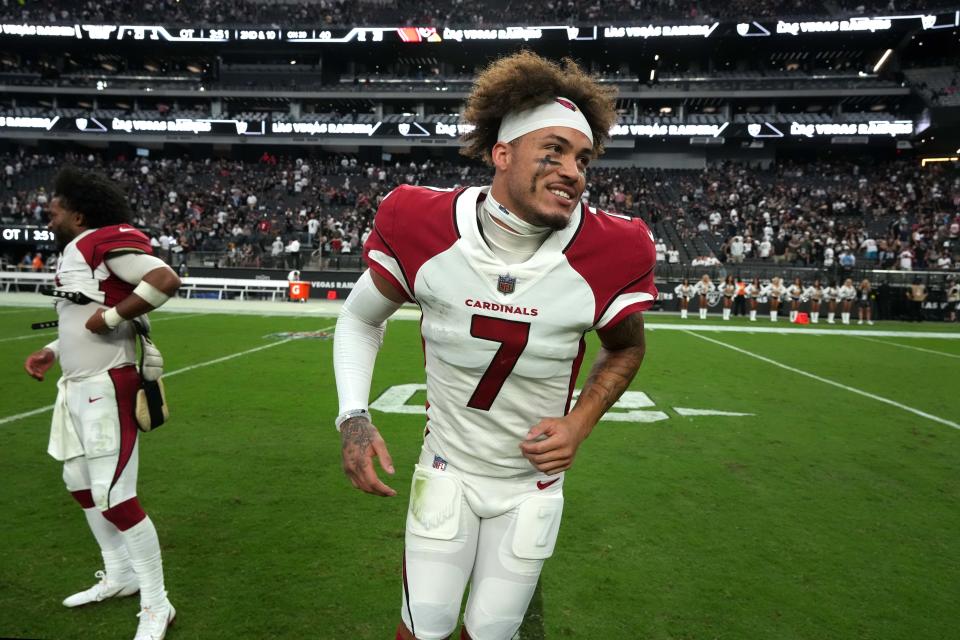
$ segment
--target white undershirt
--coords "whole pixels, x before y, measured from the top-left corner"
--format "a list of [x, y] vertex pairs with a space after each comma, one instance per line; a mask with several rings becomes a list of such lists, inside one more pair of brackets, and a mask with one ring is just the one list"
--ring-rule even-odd
[[552, 231], [549, 227], [539, 227], [522, 220], [498, 203], [489, 192], [478, 209], [478, 218], [483, 238], [493, 253], [505, 263], [509, 265], [517, 264], [527, 261], [540, 247]]

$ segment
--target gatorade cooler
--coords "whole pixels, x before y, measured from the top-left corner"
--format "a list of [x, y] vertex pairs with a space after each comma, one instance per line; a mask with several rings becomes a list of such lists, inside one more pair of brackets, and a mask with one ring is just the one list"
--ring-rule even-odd
[[302, 281], [291, 281], [289, 284], [289, 299], [292, 301], [297, 301], [304, 302], [310, 297], [310, 283]]
[[795, 323], [798, 324], [804, 324], [802, 325], [810, 324], [810, 319], [808, 314], [804, 312], [798, 312]]

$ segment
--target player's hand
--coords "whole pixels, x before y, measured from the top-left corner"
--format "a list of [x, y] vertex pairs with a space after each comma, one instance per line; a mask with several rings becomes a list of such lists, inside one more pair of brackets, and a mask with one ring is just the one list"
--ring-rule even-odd
[[374, 425], [366, 417], [360, 416], [346, 420], [342, 423], [340, 431], [342, 444], [342, 465], [344, 472], [356, 488], [371, 494], [389, 497], [396, 495], [396, 491], [381, 481], [374, 467], [372, 460], [376, 456], [382, 468], [390, 475], [394, 475], [394, 467], [385, 442]]
[[46, 347], [29, 355], [26, 359], [24, 366], [27, 373], [32, 377], [40, 381], [44, 381], [44, 375], [53, 365], [56, 359], [54, 352]]
[[106, 334], [112, 330], [107, 325], [103, 317], [104, 315], [105, 309], [99, 307], [88, 319], [85, 324], [86, 329], [94, 333], [101, 334]]
[[521, 452], [538, 470], [549, 475], [554, 475], [566, 470], [572, 466], [577, 450], [588, 432], [581, 423], [568, 415], [563, 418], [544, 418], [528, 432], [524, 441], [520, 443]]

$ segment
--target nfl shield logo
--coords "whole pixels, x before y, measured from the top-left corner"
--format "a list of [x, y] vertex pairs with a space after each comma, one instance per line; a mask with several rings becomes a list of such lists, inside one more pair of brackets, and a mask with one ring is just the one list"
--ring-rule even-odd
[[504, 294], [510, 294], [514, 292], [516, 281], [517, 279], [508, 274], [499, 276], [497, 287], [498, 291]]

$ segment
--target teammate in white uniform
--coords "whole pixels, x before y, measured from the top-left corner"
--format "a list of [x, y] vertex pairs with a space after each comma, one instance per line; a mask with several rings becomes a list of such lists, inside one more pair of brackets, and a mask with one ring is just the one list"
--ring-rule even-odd
[[757, 316], [758, 299], [763, 295], [764, 288], [761, 284], [759, 278], [754, 277], [746, 289], [746, 294], [750, 301], [750, 321], [755, 323]]
[[715, 286], [712, 282], [708, 274], [703, 274], [702, 278], [694, 286], [694, 291], [699, 297], [699, 315], [701, 320], [706, 319], [708, 310], [708, 295], [716, 290]]
[[[636, 374], [645, 350], [641, 312], [653, 305], [655, 253], [652, 236], [642, 221], [599, 211], [581, 203], [588, 162], [598, 154], [614, 117], [612, 96], [568, 60], [562, 68], [527, 51], [496, 61], [478, 76], [463, 117], [477, 127], [466, 139], [465, 153], [494, 165], [493, 185], [448, 191], [401, 185], [382, 201], [364, 253], [370, 267], [349, 296], [338, 319], [334, 349], [344, 470], [357, 489], [387, 497], [396, 493], [378, 478], [370, 458], [377, 457], [388, 474], [394, 471], [387, 447], [366, 413], [370, 382], [385, 319], [405, 300], [416, 301], [423, 313], [421, 326], [427, 381], [427, 422], [419, 464], [415, 468], [406, 525], [401, 618], [397, 639], [445, 639], [455, 631], [466, 583], [471, 583], [460, 637], [476, 640], [510, 640], [516, 633], [535, 588], [543, 562], [552, 554], [561, 520], [564, 476], [580, 445]], [[571, 398], [589, 330], [596, 330], [602, 346], [581, 395], [571, 410]]]
[[828, 286], [824, 290], [824, 298], [828, 304], [828, 316], [827, 321], [830, 325], [835, 323], [835, 318], [836, 306], [839, 293], [836, 282], [831, 280]]
[[99, 583], [64, 600], [63, 605], [73, 607], [140, 592], [141, 607], [135, 640], [162, 640], [176, 613], [165, 592], [160, 547], [155, 527], [137, 499], [138, 433], [133, 407], [140, 382], [136, 361], [135, 331], [129, 321], [163, 304], [179, 288], [179, 278], [165, 263], [151, 255], [150, 239], [128, 224], [129, 211], [124, 193], [102, 176], [65, 168], [57, 177], [49, 212], [49, 226], [62, 250], [55, 277], [56, 291], [62, 294], [84, 294], [93, 304], [58, 298], [56, 306], [59, 319], [58, 339], [26, 358], [25, 370], [40, 381], [57, 359], [62, 368], [47, 453], [64, 463], [63, 477], [68, 490], [81, 506], [104, 559], [104, 571], [96, 571]]
[[846, 325], [850, 324], [850, 318], [852, 305], [857, 295], [857, 291], [853, 284], [853, 280], [848, 277], [838, 291], [837, 296], [841, 304], [841, 313], [842, 323]]
[[768, 285], [764, 289], [764, 295], [768, 298], [770, 307], [770, 320], [775, 323], [778, 318], [778, 311], [781, 301], [787, 294], [787, 289], [783, 286], [781, 277], [773, 277]]
[[791, 306], [789, 320], [791, 323], [796, 322], [800, 305], [804, 298], [805, 289], [800, 278], [796, 278], [792, 284], [786, 289], [791, 302]]
[[688, 315], [688, 310], [689, 300], [694, 296], [694, 288], [689, 283], [688, 279], [684, 278], [680, 284], [674, 290], [680, 305], [680, 315], [681, 319], [687, 319]]
[[816, 324], [819, 322], [819, 314], [821, 302], [825, 294], [820, 278], [814, 280], [813, 284], [805, 289], [804, 293], [804, 297], [810, 301], [811, 307], [811, 323]]

